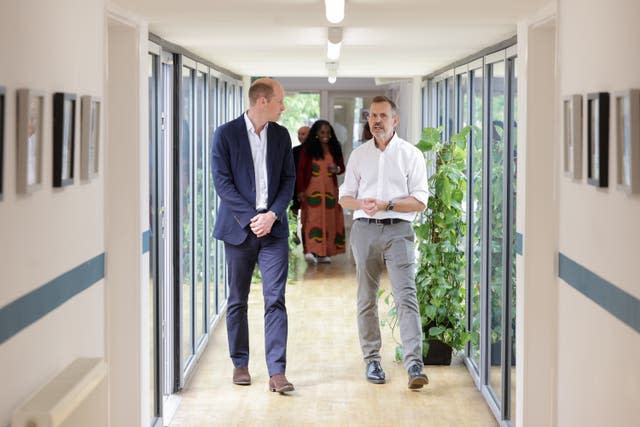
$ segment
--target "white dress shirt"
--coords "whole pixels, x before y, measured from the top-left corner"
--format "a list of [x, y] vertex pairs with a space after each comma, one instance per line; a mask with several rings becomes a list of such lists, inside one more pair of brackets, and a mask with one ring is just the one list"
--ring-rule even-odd
[[248, 133], [254, 168], [256, 195], [256, 210], [267, 209], [268, 197], [268, 179], [266, 159], [267, 151], [267, 131], [269, 123], [266, 124], [258, 135], [251, 121], [245, 112], [244, 116]]
[[[378, 150], [373, 139], [364, 143], [352, 152], [347, 164], [344, 181], [339, 190], [340, 197], [349, 196], [359, 199], [368, 198], [373, 198], [386, 201], [402, 199], [411, 196], [423, 203], [426, 207], [428, 200], [428, 180], [424, 155], [418, 148], [394, 134], [384, 151]], [[415, 218], [415, 212], [380, 211], [373, 218], [396, 218], [411, 221]], [[372, 218], [363, 211], [359, 209], [353, 212], [353, 218]]]

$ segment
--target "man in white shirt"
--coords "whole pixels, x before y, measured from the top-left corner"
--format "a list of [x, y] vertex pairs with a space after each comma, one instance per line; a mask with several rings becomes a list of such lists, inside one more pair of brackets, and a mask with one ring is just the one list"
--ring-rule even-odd
[[356, 264], [358, 287], [357, 296], [358, 326], [360, 343], [366, 365], [366, 380], [376, 384], [385, 384], [385, 374], [380, 363], [381, 338], [377, 303], [380, 277], [386, 263], [397, 310], [404, 357], [403, 363], [408, 373], [408, 388], [413, 389], [421, 388], [429, 382], [423, 371], [421, 319], [416, 295], [415, 274], [414, 234], [411, 223], [416, 213], [425, 210], [428, 199], [428, 189], [426, 169], [423, 155], [416, 147], [396, 135], [395, 129], [399, 121], [396, 104], [385, 96], [377, 96], [372, 101], [369, 112], [368, 121], [374, 138], [363, 144], [353, 151], [347, 164], [344, 182], [340, 189], [340, 203], [343, 207], [354, 211], [350, 242]]

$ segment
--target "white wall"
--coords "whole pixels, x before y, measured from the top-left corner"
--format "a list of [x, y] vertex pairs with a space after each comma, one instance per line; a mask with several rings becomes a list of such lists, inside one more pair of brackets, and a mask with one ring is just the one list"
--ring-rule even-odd
[[557, 202], [554, 190], [556, 176], [553, 172], [557, 153], [556, 144], [557, 124], [554, 119], [557, 96], [556, 69], [556, 30], [555, 7], [550, 6], [518, 25], [518, 101], [519, 105], [516, 226], [517, 232], [523, 235], [523, 256], [516, 256], [517, 291], [516, 296], [517, 323], [516, 328], [516, 408], [512, 418], [518, 426], [553, 426], [555, 401], [557, 274], [556, 264], [557, 252]]
[[[4, 176], [4, 200], [0, 202], [0, 308], [75, 267], [104, 252], [103, 211], [103, 164], [98, 177], [88, 183], [79, 181], [79, 101], [76, 118], [75, 183], [63, 189], [52, 189], [52, 93], [60, 91], [103, 97], [104, 67], [104, 0], [60, 0], [54, 1], [14, 0], [0, 2], [0, 84], [7, 87], [6, 98]], [[7, 426], [13, 409], [31, 393], [79, 356], [104, 356], [105, 325], [104, 320], [104, 284], [102, 280], [76, 296], [0, 345], [0, 426]], [[16, 196], [16, 125], [16, 90], [20, 88], [40, 89], [46, 93], [44, 112], [43, 186], [29, 196]]]
[[[638, 398], [640, 391], [640, 334], [624, 324], [563, 281], [558, 279], [558, 426], [569, 426], [638, 425]], [[560, 252], [631, 295], [640, 298], [640, 264], [637, 257], [640, 252], [640, 196], [628, 197], [616, 188], [615, 131], [613, 124], [614, 107], [610, 110], [609, 188], [600, 190], [586, 183], [586, 177], [576, 182], [563, 177], [557, 185], [559, 204], [559, 231], [558, 246]], [[640, 35], [640, 3], [636, 0], [613, 0], [606, 2], [591, 0], [564, 0], [559, 3], [559, 71], [561, 96], [603, 91], [612, 93], [618, 90], [640, 87], [640, 57], [637, 46]], [[586, 154], [583, 168], [586, 172]]]
[[135, 17], [110, 5], [107, 26], [108, 49], [107, 53], [108, 75], [106, 92], [108, 103], [105, 186], [105, 235], [107, 282], [106, 316], [107, 320], [107, 360], [109, 367], [109, 426], [150, 426], [149, 350], [150, 328], [148, 293], [149, 279], [149, 255], [142, 255], [142, 234], [149, 229], [148, 160], [148, 95], [147, 91], [148, 55], [147, 26]]

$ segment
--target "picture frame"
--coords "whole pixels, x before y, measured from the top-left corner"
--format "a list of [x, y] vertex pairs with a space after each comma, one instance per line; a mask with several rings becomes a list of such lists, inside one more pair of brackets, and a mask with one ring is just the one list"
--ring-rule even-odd
[[45, 96], [43, 92], [26, 88], [17, 89], [17, 105], [16, 156], [17, 161], [16, 170], [16, 189], [18, 194], [29, 194], [40, 188], [42, 184], [42, 157], [44, 140], [43, 136], [44, 110]]
[[80, 178], [83, 180], [89, 180], [97, 176], [99, 169], [99, 155], [101, 131], [101, 98], [86, 95], [81, 97], [81, 145]]
[[0, 86], [0, 201], [2, 201], [4, 192], [4, 134], [5, 112], [5, 101], [6, 89], [4, 86]]
[[563, 171], [566, 176], [573, 179], [578, 179], [582, 178], [582, 147], [583, 143], [582, 136], [582, 95], [570, 95], [563, 98], [562, 105], [562, 109], [563, 125], [562, 129], [563, 133]]
[[57, 92], [53, 94], [53, 187], [63, 187], [73, 184], [74, 180], [74, 160], [75, 138], [76, 94]]
[[615, 123], [616, 127], [617, 177], [617, 188], [624, 191], [628, 194], [632, 194], [640, 192], [640, 89], [631, 89], [615, 93], [616, 118]]
[[609, 170], [608, 166], [609, 156], [609, 94], [606, 92], [588, 93], [587, 98], [587, 179], [588, 183], [600, 188], [604, 188], [608, 187], [608, 174]]

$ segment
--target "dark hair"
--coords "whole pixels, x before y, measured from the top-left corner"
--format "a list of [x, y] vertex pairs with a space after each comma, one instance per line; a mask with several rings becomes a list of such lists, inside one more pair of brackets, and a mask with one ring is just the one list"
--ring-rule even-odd
[[380, 95], [374, 97], [371, 102], [372, 104], [375, 103], [388, 103], [391, 108], [393, 116], [397, 115], [398, 111], [396, 104], [390, 99], [389, 98], [385, 96]]
[[373, 138], [373, 136], [371, 132], [370, 126], [368, 122], [367, 120], [362, 130], [362, 134], [361, 138], [363, 141], [367, 141]]
[[318, 120], [312, 125], [307, 138], [303, 146], [307, 156], [314, 159], [323, 159], [324, 155], [321, 143], [318, 138], [318, 133], [321, 127], [325, 125], [329, 127], [331, 134], [329, 145], [329, 149], [336, 163], [340, 163], [343, 159], [343, 153], [342, 155], [341, 145], [336, 136], [333, 128], [329, 122], [325, 120]]

